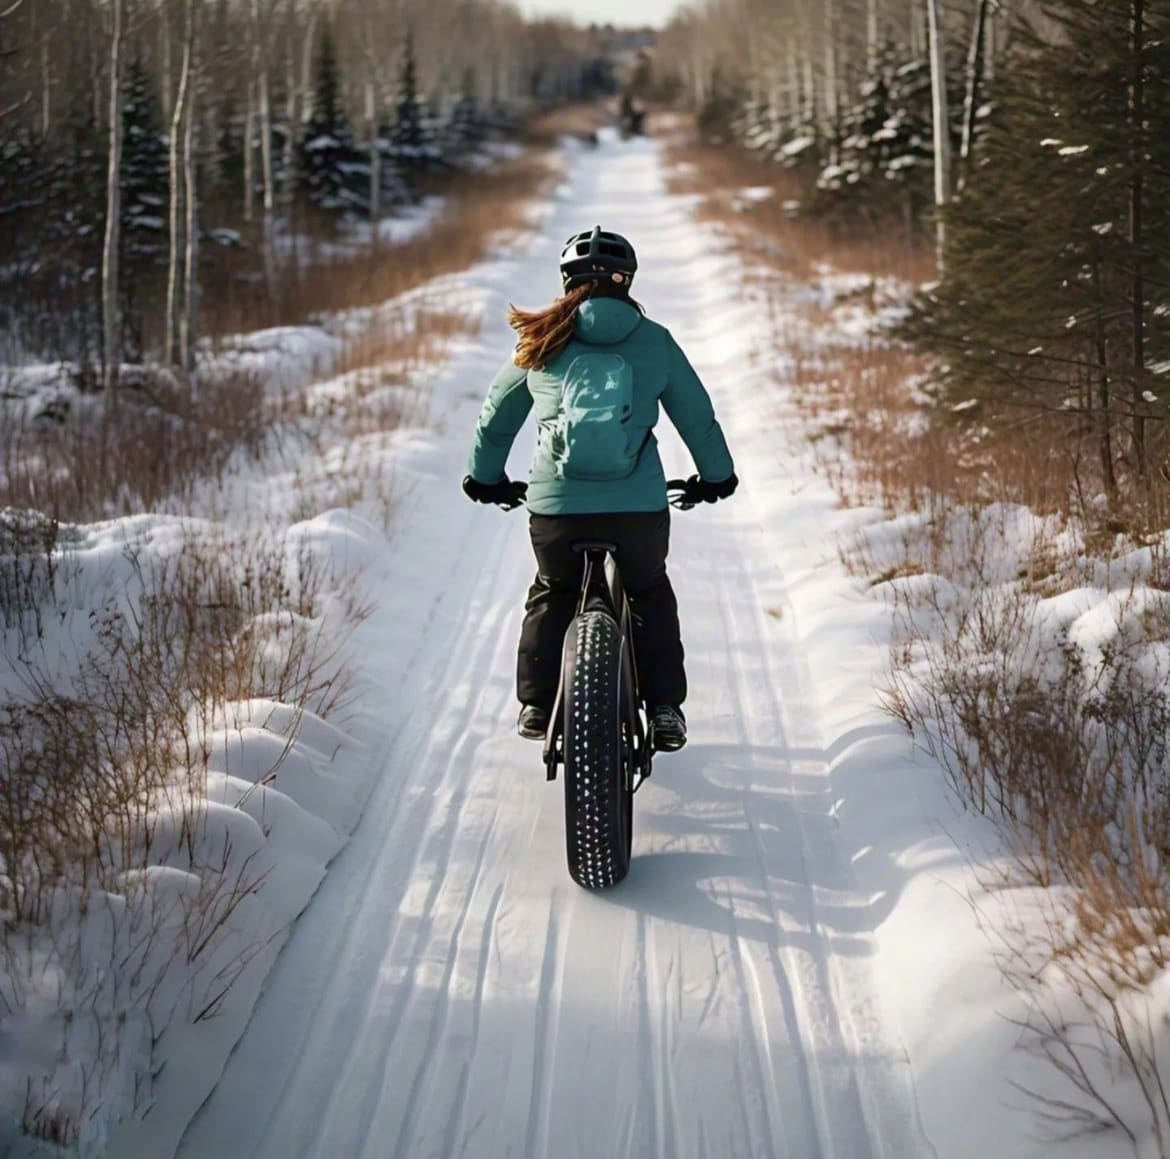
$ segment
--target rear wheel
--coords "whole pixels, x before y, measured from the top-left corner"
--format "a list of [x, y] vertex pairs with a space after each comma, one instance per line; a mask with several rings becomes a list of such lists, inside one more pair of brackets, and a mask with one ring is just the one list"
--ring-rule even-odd
[[566, 658], [571, 670], [566, 672], [564, 711], [564, 760], [567, 856], [570, 874], [577, 883], [587, 889], [602, 889], [620, 882], [629, 872], [632, 834], [632, 795], [629, 791], [624, 748], [622, 669], [622, 633], [616, 621], [607, 612], [591, 611], [578, 616]]

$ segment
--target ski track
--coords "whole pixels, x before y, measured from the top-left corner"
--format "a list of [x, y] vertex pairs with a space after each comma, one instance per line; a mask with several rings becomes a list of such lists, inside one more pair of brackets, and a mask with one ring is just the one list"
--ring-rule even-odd
[[[710, 386], [746, 486], [733, 502], [676, 518], [672, 559], [689, 657], [691, 745], [661, 760], [637, 802], [634, 867], [626, 884], [600, 896], [573, 887], [564, 868], [562, 787], [545, 785], [538, 748], [514, 737], [513, 657], [531, 564], [523, 519], [467, 504], [457, 490], [478, 402], [508, 340], [494, 316], [483, 342], [435, 385], [430, 445], [405, 462], [420, 477], [397, 521], [395, 562], [367, 636], [380, 678], [383, 769], [358, 829], [297, 925], [218, 1087], [188, 1129], [179, 1152], [183, 1159], [453, 1159], [618, 1159], [912, 1159], [932, 1153], [919, 1130], [910, 1069], [870, 978], [874, 941], [861, 888], [835, 838], [831, 789], [813, 686], [784, 589], [749, 492], [753, 472], [752, 409], [743, 402], [744, 325], [736, 320], [731, 261], [691, 215], [691, 201], [667, 194], [655, 144], [608, 144], [578, 155], [535, 246], [468, 274], [500, 317], [506, 298], [537, 303], [555, 290], [551, 258], [566, 235], [598, 220], [631, 235], [644, 259], [638, 294], [678, 336]], [[405, 623], [394, 614], [396, 586], [433, 584], [427, 613]], [[512, 457], [515, 475], [532, 444], [527, 433]], [[686, 469], [676, 447], [667, 462]]]

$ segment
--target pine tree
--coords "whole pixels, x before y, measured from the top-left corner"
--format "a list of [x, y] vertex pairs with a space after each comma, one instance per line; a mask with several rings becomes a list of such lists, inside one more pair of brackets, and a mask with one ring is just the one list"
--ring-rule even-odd
[[852, 213], [861, 208], [872, 217], [883, 217], [899, 209], [910, 231], [916, 228], [929, 201], [932, 163], [930, 71], [926, 60], [904, 59], [904, 51], [889, 43], [876, 55], [854, 101], [842, 114], [842, 135], [836, 164], [823, 168], [818, 180], [823, 205], [846, 204]]
[[166, 210], [169, 193], [168, 148], [158, 99], [150, 76], [139, 58], [132, 58], [127, 64], [123, 105], [123, 149], [121, 173], [122, 198], [123, 250], [128, 260], [156, 258], [165, 251]]
[[440, 138], [444, 155], [457, 156], [483, 138], [484, 125], [475, 91], [476, 87], [474, 68], [468, 67], [464, 72], [460, 93], [451, 104], [443, 123]]
[[321, 39], [317, 57], [311, 116], [306, 125], [300, 150], [302, 182], [311, 201], [321, 208], [333, 210], [362, 207], [368, 197], [361, 184], [368, 179], [368, 161], [359, 155], [341, 98], [339, 67], [332, 33], [327, 27]]
[[393, 143], [402, 156], [417, 158], [421, 153], [424, 142], [422, 103], [418, 92], [417, 69], [413, 33], [408, 31], [404, 42], [396, 105], [396, 120], [393, 136]]
[[919, 305], [910, 327], [926, 348], [945, 357], [951, 389], [1018, 404], [1063, 409], [1094, 416], [1104, 484], [1111, 488], [1120, 456], [1139, 474], [1152, 450], [1164, 455], [1170, 406], [1149, 367], [1170, 360], [1170, 330], [1164, 322], [1170, 284], [1170, 15], [1164, 6], [1143, 11], [1141, 0], [1066, 0], [1047, 9], [1061, 27], [1061, 36], [1045, 41], [1023, 29], [1021, 56], [999, 82], [997, 122], [987, 133], [984, 156], [950, 213], [945, 278]]

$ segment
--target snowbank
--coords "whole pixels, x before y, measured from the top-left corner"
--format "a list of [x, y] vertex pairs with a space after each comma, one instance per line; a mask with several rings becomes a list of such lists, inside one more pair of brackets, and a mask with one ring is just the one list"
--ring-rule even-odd
[[[780, 571], [797, 577], [788, 587], [791, 615], [815, 683], [830, 690], [819, 710], [837, 800], [835, 815], [860, 877], [872, 888], [871, 908], [881, 949], [876, 966], [912, 1063], [924, 1130], [943, 1159], [1060, 1154], [1084, 1159], [1161, 1154], [1158, 1069], [1164, 1074], [1170, 1043], [1156, 1028], [1165, 1024], [1167, 987], [1159, 976], [1147, 996], [1133, 992], [1118, 1006], [1143, 1072], [1121, 1066], [1117, 1044], [1108, 1042], [1113, 1013], [1085, 995], [1084, 980], [1052, 963], [1050, 928], [1072, 912], [1071, 895], [1026, 884], [993, 821], [966, 810], [937, 761], [914, 748], [900, 723], [882, 708], [882, 691], [891, 687], [891, 659], [905, 653], [907, 608], [925, 637], [963, 610], [1009, 608], [1017, 619], [1010, 651], [970, 655], [967, 661], [1055, 678], [1072, 646], [1089, 673], [1104, 672], [1124, 654], [1126, 679], [1147, 681], [1151, 698], [1170, 676], [1166, 643], [1151, 637], [1151, 626], [1166, 622], [1165, 565], [1170, 535], [1139, 545], [1089, 548], [1069, 523], [1021, 507], [996, 504], [890, 517], [880, 509], [844, 508], [815, 473], [808, 447], [786, 447], [802, 468], [783, 463], [754, 481], [753, 496], [764, 526], [784, 528], [775, 552]], [[793, 326], [804, 349], [867, 344], [903, 312], [907, 287], [898, 282], [821, 270], [810, 286], [790, 286], [784, 293], [816, 310], [813, 324]], [[738, 438], [764, 443], [778, 436], [761, 389], [745, 404]], [[792, 370], [769, 359], [761, 373], [785, 379]], [[840, 555], [863, 562], [866, 571], [850, 575]], [[1078, 1045], [1078, 1057], [1063, 1052], [1059, 1034]]]
[[[100, 878], [49, 891], [41, 920], [10, 937], [0, 985], [8, 1011], [0, 1040], [0, 1151], [31, 1155], [36, 1145], [19, 1137], [22, 1118], [28, 1132], [66, 1145], [82, 1156], [99, 1156], [120, 1120], [148, 1119], [120, 1129], [142, 1135], [134, 1154], [159, 1155], [173, 1150], [182, 1125], [210, 1090], [296, 915], [305, 907], [358, 818], [371, 775], [371, 732], [358, 717], [342, 729], [322, 719], [307, 706], [254, 699], [211, 707], [191, 701], [187, 737], [203, 752], [152, 789], [150, 802], [105, 859]], [[229, 532], [209, 521], [141, 516], [68, 530], [52, 616], [42, 614], [39, 639], [10, 630], [0, 692], [5, 703], [22, 702], [30, 672], [67, 695], [95, 649], [110, 615], [120, 612], [123, 624], [143, 623], [152, 590], [149, 579], [196, 538], [214, 542]], [[341, 588], [377, 565], [388, 549], [383, 532], [350, 513], [330, 512], [291, 527], [283, 537], [296, 575], [319, 574]], [[326, 590], [317, 634], [342, 639], [348, 628], [330, 608]]]

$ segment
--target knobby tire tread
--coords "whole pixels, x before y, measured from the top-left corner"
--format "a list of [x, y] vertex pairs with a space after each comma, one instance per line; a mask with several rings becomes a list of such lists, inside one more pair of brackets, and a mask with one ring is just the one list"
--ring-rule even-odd
[[619, 726], [622, 701], [621, 675], [622, 639], [620, 628], [611, 616], [603, 612], [584, 612], [576, 621], [576, 662], [565, 692], [564, 757], [567, 856], [570, 874], [576, 883], [587, 889], [601, 889], [617, 884], [627, 875], [630, 863], [630, 828], [632, 819], [623, 769], [622, 732]]

